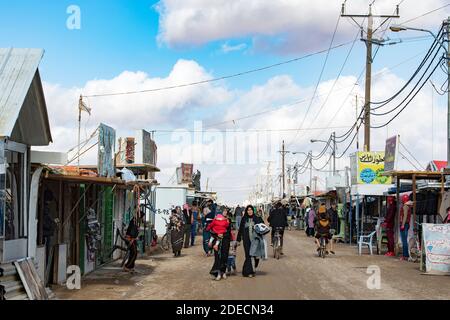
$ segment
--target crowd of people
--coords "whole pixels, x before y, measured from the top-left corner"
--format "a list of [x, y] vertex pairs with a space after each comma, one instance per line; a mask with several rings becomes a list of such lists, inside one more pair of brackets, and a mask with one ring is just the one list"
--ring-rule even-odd
[[[249, 205], [245, 207], [238, 206], [233, 209], [226, 206], [218, 206], [212, 199], [200, 203], [194, 200], [191, 205], [187, 203], [182, 206], [177, 206], [171, 210], [169, 221], [170, 239], [171, 247], [174, 257], [180, 257], [183, 248], [195, 245], [196, 236], [201, 235], [202, 239], [202, 246], [205, 257], [214, 257], [214, 261], [209, 273], [213, 279], [218, 280], [225, 279], [232, 274], [236, 274], [237, 269], [236, 254], [242, 242], [243, 257], [242, 276], [251, 278], [255, 277], [260, 261], [267, 259], [267, 246], [265, 237], [271, 230], [271, 246], [276, 230], [280, 236], [280, 254], [284, 255], [283, 249], [285, 228], [289, 228], [292, 220], [289, 216], [296, 215], [287, 204], [281, 201], [276, 202], [266, 215], [263, 209]], [[336, 205], [332, 204], [330, 208], [326, 209], [324, 203], [316, 206], [311, 206], [302, 218], [306, 224], [306, 234], [310, 237], [315, 237], [318, 247], [320, 236], [330, 240], [338, 227], [338, 219]], [[137, 256], [137, 248], [134, 241], [131, 241], [131, 255], [125, 266], [125, 270], [132, 270]], [[137, 235], [136, 221], [132, 219], [127, 230], [127, 238], [136, 239]], [[329, 253], [335, 254], [331, 240]]]
[[254, 277], [260, 260], [267, 258], [267, 249], [265, 245], [264, 235], [268, 232], [269, 228], [264, 223], [264, 214], [261, 208], [255, 209], [251, 204], [244, 208], [238, 205], [234, 210], [225, 206], [219, 206], [210, 199], [201, 204], [194, 200], [192, 205], [184, 204], [183, 209], [179, 206], [172, 209], [169, 221], [171, 245], [174, 257], [180, 257], [182, 249], [195, 245], [195, 238], [200, 232], [202, 237], [202, 245], [205, 257], [214, 256], [214, 261], [210, 273], [213, 279], [218, 280], [225, 279], [232, 274], [236, 274], [237, 269], [236, 262], [236, 254], [241, 242], [245, 256], [242, 268], [242, 276], [247, 277]]

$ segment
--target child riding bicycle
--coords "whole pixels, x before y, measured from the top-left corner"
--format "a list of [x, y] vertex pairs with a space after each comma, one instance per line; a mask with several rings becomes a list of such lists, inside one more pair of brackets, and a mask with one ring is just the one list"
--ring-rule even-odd
[[[328, 244], [328, 241], [332, 239], [331, 228], [331, 218], [327, 212], [325, 205], [321, 205], [319, 208], [319, 213], [316, 222], [316, 229], [315, 240], [317, 247], [317, 251], [321, 250], [320, 249], [320, 241], [319, 243], [320, 238], [324, 237], [326, 240], [326, 244]], [[328, 249], [327, 252], [328, 254]]]

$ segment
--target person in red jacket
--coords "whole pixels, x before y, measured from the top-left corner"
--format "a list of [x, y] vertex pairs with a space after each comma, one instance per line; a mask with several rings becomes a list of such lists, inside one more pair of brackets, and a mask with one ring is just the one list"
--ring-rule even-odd
[[[209, 243], [209, 247], [213, 246], [213, 249], [217, 252], [222, 238], [224, 234], [227, 230], [229, 225], [229, 220], [222, 215], [223, 214], [218, 214], [211, 223], [207, 226], [206, 230], [211, 232], [211, 237]], [[215, 241], [214, 247], [213, 245], [214, 241]]]
[[388, 252], [384, 255], [387, 256], [395, 256], [394, 247], [394, 229], [395, 219], [397, 207], [396, 202], [394, 197], [390, 196], [387, 199], [387, 212], [383, 226], [386, 228], [386, 232], [388, 240]]

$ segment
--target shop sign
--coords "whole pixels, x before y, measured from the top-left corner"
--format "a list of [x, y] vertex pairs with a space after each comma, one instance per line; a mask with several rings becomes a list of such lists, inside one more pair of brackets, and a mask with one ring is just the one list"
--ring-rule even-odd
[[385, 172], [385, 152], [381, 151], [374, 151], [370, 152], [356, 152], [357, 168], [357, 184], [391, 184], [391, 177], [381, 175]]
[[450, 273], [450, 224], [422, 224], [423, 236], [423, 247], [425, 251], [425, 265], [427, 273], [448, 274]]

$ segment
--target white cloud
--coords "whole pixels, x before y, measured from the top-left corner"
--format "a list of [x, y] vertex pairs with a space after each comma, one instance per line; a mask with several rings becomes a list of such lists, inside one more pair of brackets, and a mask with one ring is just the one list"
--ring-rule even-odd
[[[298, 128], [305, 116], [308, 101], [290, 106], [292, 101], [309, 100], [314, 88], [300, 86], [289, 75], [278, 75], [246, 91], [230, 92], [223, 83], [213, 86], [207, 85], [132, 96], [89, 99], [94, 112], [89, 121], [83, 120], [82, 139], [87, 136], [101, 121], [118, 129], [117, 137], [133, 135], [135, 129], [167, 125], [174, 128], [194, 129], [194, 124], [186, 121], [189, 112], [204, 118], [195, 108], [209, 108], [209, 115], [221, 120], [237, 120], [215, 129], [237, 129], [241, 130], [268, 129], [272, 130]], [[244, 148], [237, 152], [240, 157], [245, 152], [244, 164], [229, 158], [228, 149], [223, 148], [226, 136], [219, 132], [216, 140], [207, 138], [195, 140], [192, 134], [182, 144], [175, 141], [157, 139], [158, 147], [158, 166], [163, 170], [157, 177], [163, 185], [170, 179], [181, 162], [192, 162], [202, 173], [202, 183], [204, 187], [208, 176], [212, 189], [216, 188], [223, 200], [233, 202], [245, 200], [251, 186], [264, 179], [268, 160], [276, 161], [272, 165], [272, 174], [278, 173], [280, 156], [278, 152], [282, 139], [290, 143], [288, 151], [312, 151], [317, 154], [322, 148], [322, 144], [310, 144], [310, 138], [326, 139], [332, 130], [300, 131], [294, 141], [294, 131], [269, 132], [270, 140], [264, 142], [264, 133], [260, 133], [260, 141], [248, 139], [252, 134], [239, 138], [239, 142], [244, 143]], [[77, 144], [77, 103], [79, 93], [109, 92], [168, 85], [211, 76], [194, 62], [183, 61], [176, 64], [167, 78], [151, 78], [143, 72], [125, 72], [110, 80], [93, 80], [88, 82], [84, 88], [66, 88], [46, 83], [45, 90], [54, 144], [47, 149], [64, 151]], [[395, 134], [400, 134], [402, 142], [424, 167], [430, 159], [445, 159], [446, 140], [446, 111], [444, 99], [435, 95], [433, 123], [431, 117], [431, 88], [427, 85], [406, 110], [385, 129], [372, 130], [372, 150], [384, 150], [385, 139]], [[357, 77], [343, 75], [338, 81], [325, 105], [325, 100], [334, 83], [334, 79], [328, 79], [321, 82], [318, 88], [317, 97], [312, 104], [303, 128], [318, 128], [328, 126], [350, 126], [355, 120], [354, 93], [363, 96], [362, 88], [357, 87], [351, 91]], [[382, 100], [390, 96], [404, 84], [405, 80], [385, 68], [373, 79], [372, 100]], [[83, 158], [82, 163], [96, 163], [95, 148]], [[290, 154], [287, 158], [288, 163], [302, 162], [303, 156]], [[271, 109], [275, 111], [240, 120], [238, 118]], [[338, 169], [349, 165], [348, 157], [337, 161]], [[380, 118], [372, 117], [372, 124], [384, 123], [390, 116]], [[228, 104], [226, 111], [213, 109], [218, 104]], [[338, 155], [347, 147], [347, 142], [338, 145]], [[306, 183], [310, 180], [308, 171], [299, 179]], [[405, 160], [400, 162], [404, 169], [413, 167]], [[319, 168], [325, 164], [325, 157], [314, 164]], [[338, 135], [344, 133], [346, 129], [335, 129]], [[269, 149], [261, 153], [261, 143]], [[322, 182], [327, 174], [319, 173]], [[431, 144], [432, 128], [434, 128], [434, 140]], [[360, 146], [364, 138], [360, 129]], [[349, 151], [355, 151], [355, 142]], [[249, 163], [250, 155], [254, 161]], [[82, 119], [87, 119], [85, 112]]]
[[[341, 8], [342, 0], [318, 0], [314, 1], [302, 0], [278, 0], [274, 1], [256, 0], [161, 0], [156, 7], [160, 17], [158, 41], [172, 47], [197, 46], [213, 41], [248, 37], [253, 38], [253, 44], [256, 50], [266, 50], [290, 53], [326, 47], [330, 41]], [[429, 0], [427, 1], [417, 1], [400, 6], [400, 21], [404, 21], [447, 4], [447, 0]], [[447, 8], [413, 21], [411, 25], [436, 28], [440, 21], [438, 17], [446, 17], [450, 12], [450, 8]], [[392, 14], [398, 1], [384, 0], [378, 0], [373, 7], [373, 14]], [[354, 36], [356, 29], [342, 17], [336, 41]], [[349, 1], [347, 5], [347, 13], [365, 14], [368, 10], [367, 1]], [[382, 22], [375, 19], [375, 26]]]
[[230, 45], [227, 43], [223, 43], [225, 44], [222, 44], [221, 48], [224, 53], [227, 53], [235, 51], [240, 51], [246, 48], [248, 46], [244, 43], [243, 43], [235, 45]]

